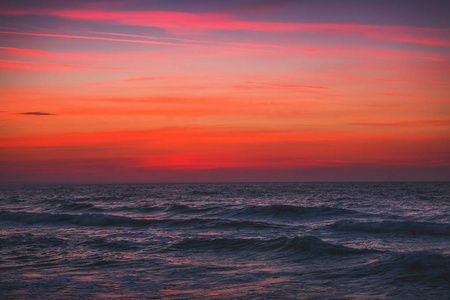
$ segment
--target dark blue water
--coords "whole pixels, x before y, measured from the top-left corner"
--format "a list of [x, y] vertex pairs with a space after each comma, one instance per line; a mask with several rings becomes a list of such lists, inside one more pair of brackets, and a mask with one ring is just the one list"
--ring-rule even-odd
[[449, 299], [450, 289], [450, 183], [262, 183], [258, 184], [185, 184], [9, 186], [0, 188], [0, 299], [127, 298], [178, 299]]

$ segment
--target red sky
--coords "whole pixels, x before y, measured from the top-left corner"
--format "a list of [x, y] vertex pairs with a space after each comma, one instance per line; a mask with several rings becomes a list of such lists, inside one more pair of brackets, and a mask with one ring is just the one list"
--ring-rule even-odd
[[277, 1], [263, 0], [199, 1], [1, 1], [0, 10], [0, 183], [266, 181], [343, 181], [450, 180], [450, 22], [446, 13], [450, 10], [450, 4], [445, 1]]

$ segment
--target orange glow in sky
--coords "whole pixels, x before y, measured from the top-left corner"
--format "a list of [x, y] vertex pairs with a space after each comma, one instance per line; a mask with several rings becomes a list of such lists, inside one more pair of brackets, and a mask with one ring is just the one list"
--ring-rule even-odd
[[387, 180], [450, 180], [450, 22], [445, 12], [449, 6], [443, 1], [435, 1], [433, 5], [417, 1], [329, 1], [127, 1], [4, 1], [0, 6], [0, 181], [4, 183], [248, 181], [356, 181]]

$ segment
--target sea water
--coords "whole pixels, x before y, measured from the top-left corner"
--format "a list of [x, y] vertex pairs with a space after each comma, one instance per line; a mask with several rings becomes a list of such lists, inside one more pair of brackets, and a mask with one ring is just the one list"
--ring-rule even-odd
[[92, 299], [96, 298], [195, 299], [448, 299], [450, 292], [450, 184], [445, 182], [425, 183], [267, 183], [72, 185], [5, 186], [0, 188], [0, 299]]

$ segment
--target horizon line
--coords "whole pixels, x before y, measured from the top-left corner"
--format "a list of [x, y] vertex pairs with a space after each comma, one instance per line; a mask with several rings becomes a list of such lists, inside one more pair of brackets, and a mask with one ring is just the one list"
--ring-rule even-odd
[[349, 180], [337, 181], [266, 181], [167, 181], [127, 182], [22, 182], [0, 182], [0, 186], [41, 185], [134, 185], [157, 184], [291, 184], [324, 183], [450, 183], [450, 179], [448, 180], [369, 180], [353, 181]]

